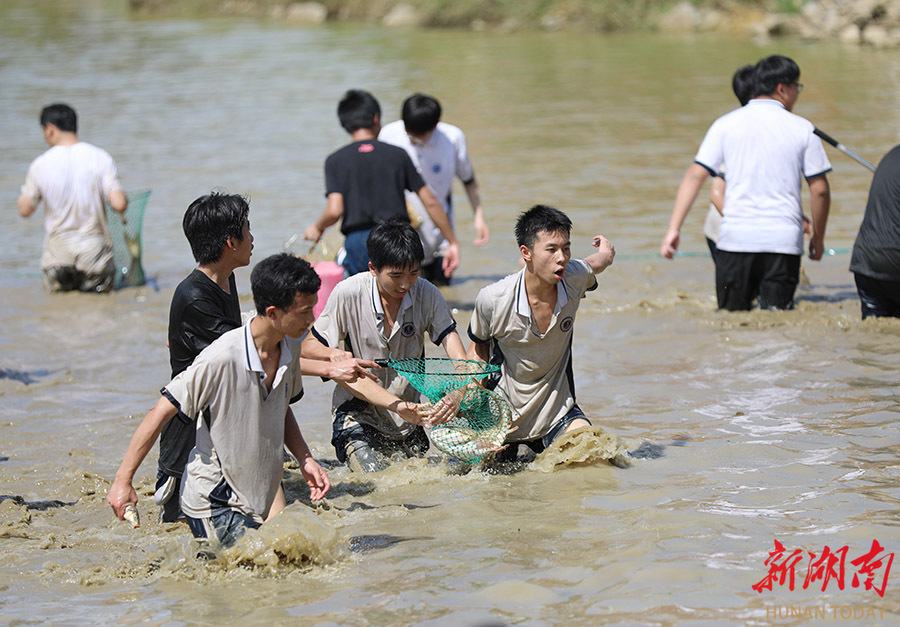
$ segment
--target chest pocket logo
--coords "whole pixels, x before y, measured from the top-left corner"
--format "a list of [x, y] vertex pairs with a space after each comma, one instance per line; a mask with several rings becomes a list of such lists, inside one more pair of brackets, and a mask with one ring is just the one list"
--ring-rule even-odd
[[441, 167], [440, 164], [434, 164], [432, 167], [432, 169], [434, 173], [438, 173], [441, 171]]
[[411, 322], [406, 322], [401, 328], [401, 332], [402, 336], [407, 338], [413, 336], [415, 332], [415, 325]]
[[572, 316], [564, 318], [560, 324], [560, 330], [566, 333], [570, 331], [573, 325], [574, 320]]

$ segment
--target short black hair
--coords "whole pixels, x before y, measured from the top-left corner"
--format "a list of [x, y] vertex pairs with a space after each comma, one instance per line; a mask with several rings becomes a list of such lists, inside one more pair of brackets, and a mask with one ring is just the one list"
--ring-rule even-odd
[[338, 104], [337, 112], [341, 125], [348, 133], [353, 133], [360, 128], [372, 128], [375, 124], [375, 117], [380, 115], [381, 111], [379, 103], [372, 94], [364, 90], [351, 89], [347, 91]]
[[775, 92], [779, 84], [788, 84], [795, 83], [800, 77], [800, 68], [792, 59], [779, 55], [772, 55], [758, 61], [754, 70], [756, 81], [756, 95], [770, 95]]
[[377, 271], [387, 267], [412, 269], [420, 266], [424, 258], [424, 251], [420, 236], [404, 217], [397, 216], [376, 225], [371, 231], [367, 240], [367, 249], [369, 260]]
[[519, 215], [515, 227], [515, 234], [518, 246], [524, 245], [531, 250], [540, 232], [570, 234], [572, 225], [571, 221], [566, 214], [555, 208], [545, 205], [536, 205]]
[[289, 310], [293, 304], [298, 293], [303, 295], [316, 294], [321, 284], [321, 279], [309, 263], [305, 260], [287, 253], [278, 253], [265, 258], [254, 267], [251, 273], [251, 288], [257, 313], [263, 316], [270, 305], [285, 311]]
[[190, 204], [183, 217], [183, 230], [190, 244], [193, 255], [198, 264], [205, 265], [217, 262], [221, 257], [228, 237], [233, 237], [242, 242], [243, 225], [249, 214], [249, 205], [246, 197], [214, 191], [209, 194], [199, 197]]
[[751, 64], [747, 64], [735, 71], [732, 80], [732, 85], [733, 91], [742, 106], [746, 104], [751, 99], [756, 96], [756, 88], [755, 67]]
[[46, 106], [42, 110], [40, 116], [40, 123], [43, 128], [48, 124], [53, 124], [62, 131], [68, 132], [77, 133], [77, 115], [74, 109], [69, 105], [62, 103], [57, 103]]
[[406, 132], [418, 135], [427, 133], [434, 130], [441, 118], [442, 111], [440, 103], [433, 97], [416, 92], [405, 100], [402, 107], [402, 118]]

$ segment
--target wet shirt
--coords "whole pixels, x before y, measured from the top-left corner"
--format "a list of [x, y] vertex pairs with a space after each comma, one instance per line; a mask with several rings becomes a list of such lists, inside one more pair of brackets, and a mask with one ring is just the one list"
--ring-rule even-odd
[[[241, 326], [241, 314], [234, 274], [229, 277], [229, 293], [225, 292], [211, 279], [200, 270], [196, 269], [176, 287], [170, 306], [168, 336], [170, 359], [173, 378], [185, 370], [206, 347], [226, 332]], [[181, 477], [190, 452], [195, 443], [196, 425], [192, 419], [180, 413], [163, 427], [160, 437], [158, 466], [169, 476]]]
[[47, 234], [71, 233], [89, 236], [94, 235], [106, 235], [105, 203], [111, 192], [122, 189], [115, 164], [111, 156], [102, 149], [86, 142], [52, 147], [32, 162], [28, 170], [21, 192], [36, 205], [43, 199], [45, 206], [45, 230]]
[[181, 488], [181, 505], [184, 512], [193, 518], [208, 518], [213, 510], [230, 509], [252, 517], [259, 523], [265, 519], [276, 495], [282, 478], [285, 415], [290, 403], [298, 401], [303, 392], [299, 362], [299, 340], [288, 338], [282, 339], [280, 360], [270, 391], [266, 391], [265, 374], [248, 324], [227, 332], [203, 351], [189, 368], [174, 378], [161, 392], [183, 413], [198, 421], [195, 447], [190, 453]]
[[507, 400], [513, 412], [513, 426], [518, 429], [509, 436], [509, 441], [528, 441], [544, 436], [575, 404], [571, 348], [576, 311], [585, 293], [597, 287], [597, 280], [589, 265], [582, 260], [572, 260], [566, 268], [563, 280], [557, 284], [557, 301], [549, 327], [544, 335], [540, 335], [533, 317], [524, 282], [525, 269], [484, 288], [478, 294], [469, 329], [470, 339], [479, 343], [494, 342], [492, 361], [501, 363], [501, 375], [496, 390]]
[[344, 211], [340, 231], [346, 235], [354, 231], [366, 229], [396, 216], [407, 217], [405, 190], [416, 192], [426, 185], [409, 157], [401, 148], [375, 140], [365, 140], [352, 143], [331, 154], [325, 163], [326, 196], [332, 193], [342, 193]]
[[881, 160], [874, 174], [864, 215], [852, 252], [850, 270], [875, 279], [886, 281], [900, 281], [900, 146], [896, 146]]
[[[384, 324], [384, 312], [375, 276], [368, 273], [360, 273], [339, 283], [329, 297], [325, 308], [311, 329], [314, 336], [327, 347], [339, 348], [341, 344], [356, 357], [368, 359], [389, 358], [398, 359], [423, 357], [425, 353], [425, 332], [437, 346], [457, 326], [450, 309], [437, 288], [425, 279], [418, 279], [403, 298], [393, 328], [387, 329]], [[354, 397], [342, 387], [336, 386], [333, 398], [333, 410], [352, 410], [352, 415], [345, 420], [345, 429], [353, 426], [354, 421], [368, 425], [391, 437], [402, 437], [409, 434], [415, 427], [393, 412], [370, 405]], [[382, 368], [375, 371], [379, 384], [403, 400], [420, 403], [421, 396], [401, 375], [391, 368]]]
[[814, 127], [809, 121], [786, 110], [779, 101], [767, 99], [753, 99], [748, 104], [717, 119], [709, 129], [694, 160], [713, 175], [727, 167], [727, 180], [722, 221], [717, 246], [722, 250], [734, 252], [763, 252], [799, 255], [803, 254], [803, 239], [801, 185], [803, 178], [810, 179], [827, 173], [832, 169], [819, 138], [813, 134]]

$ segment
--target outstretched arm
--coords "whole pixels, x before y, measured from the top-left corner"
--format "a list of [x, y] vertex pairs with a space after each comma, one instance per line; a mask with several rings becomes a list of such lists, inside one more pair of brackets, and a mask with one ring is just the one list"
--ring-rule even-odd
[[314, 459], [305, 440], [302, 435], [291, 408], [289, 406], [285, 416], [284, 441], [286, 446], [299, 462], [301, 472], [310, 488], [310, 498], [314, 501], [322, 500], [330, 488], [330, 481], [324, 469]]
[[473, 220], [477, 238], [473, 241], [473, 245], [480, 246], [487, 244], [490, 238], [490, 232], [485, 220], [483, 208], [481, 202], [479, 188], [476, 180], [473, 177], [469, 182], [465, 183], [464, 187], [473, 210]]
[[595, 253], [583, 259], [591, 268], [594, 274], [600, 273], [613, 263], [615, 255], [615, 250], [610, 241], [601, 235], [597, 235], [593, 238], [592, 245], [598, 249]]
[[304, 239], [316, 242], [320, 240], [325, 230], [336, 223], [340, 220], [344, 212], [343, 195], [338, 192], [329, 193], [327, 197], [326, 207], [319, 219], [304, 231]]
[[692, 163], [685, 174], [678, 190], [668, 229], [662, 241], [660, 252], [663, 257], [672, 259], [679, 245], [681, 227], [704, 182], [709, 175], [709, 171], [697, 163]]
[[107, 496], [107, 500], [119, 519], [124, 520], [125, 505], [136, 504], [138, 500], [137, 495], [132, 486], [133, 477], [140, 465], [155, 443], [164, 425], [177, 414], [177, 408], [165, 396], [161, 397], [145, 417], [134, 434]]
[[438, 200], [428, 186], [424, 185], [417, 193], [433, 222], [447, 241], [449, 245], [444, 255], [443, 268], [445, 276], [449, 277], [459, 265], [460, 255], [459, 245], [448, 216]]
[[830, 207], [830, 188], [826, 175], [822, 175], [808, 180], [811, 196], [811, 209], [813, 233], [810, 238], [809, 246], [810, 258], [814, 260], [820, 260], [824, 252], [824, 238]]

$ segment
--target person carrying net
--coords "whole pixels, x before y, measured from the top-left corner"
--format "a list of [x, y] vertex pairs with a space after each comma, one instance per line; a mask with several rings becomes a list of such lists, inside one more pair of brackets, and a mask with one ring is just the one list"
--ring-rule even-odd
[[520, 271], [482, 289], [478, 294], [468, 333], [472, 340], [468, 358], [500, 364], [500, 377], [495, 390], [512, 408], [512, 430], [506, 439], [509, 446], [495, 455], [494, 462], [515, 462], [519, 442], [525, 444], [537, 453], [541, 452], [556, 438], [565, 432], [591, 424], [575, 401], [571, 346], [576, 312], [586, 292], [596, 289], [598, 283], [595, 276], [612, 264], [615, 254], [612, 244], [602, 235], [595, 235], [592, 244], [598, 251], [583, 259], [571, 259], [570, 241], [571, 221], [562, 211], [543, 205], [536, 205], [519, 216], [514, 230], [524, 265]]
[[[441, 345], [450, 359], [465, 360], [465, 351], [449, 306], [435, 286], [418, 278], [424, 252], [418, 233], [403, 218], [394, 218], [374, 226], [367, 240], [368, 273], [359, 273], [339, 283], [331, 294], [326, 306], [302, 344], [301, 356], [313, 359], [344, 359], [350, 356], [375, 359], [419, 359], [424, 357], [426, 331], [435, 345]], [[354, 382], [338, 382], [333, 395], [333, 443], [338, 459], [355, 471], [370, 472], [384, 469], [393, 455], [408, 457], [422, 456], [430, 445], [424, 428], [444, 423], [455, 416], [463, 395], [462, 391], [451, 392], [431, 406], [421, 403], [421, 396], [408, 379], [392, 368], [381, 368], [377, 373], [380, 382], [360, 379]]]

